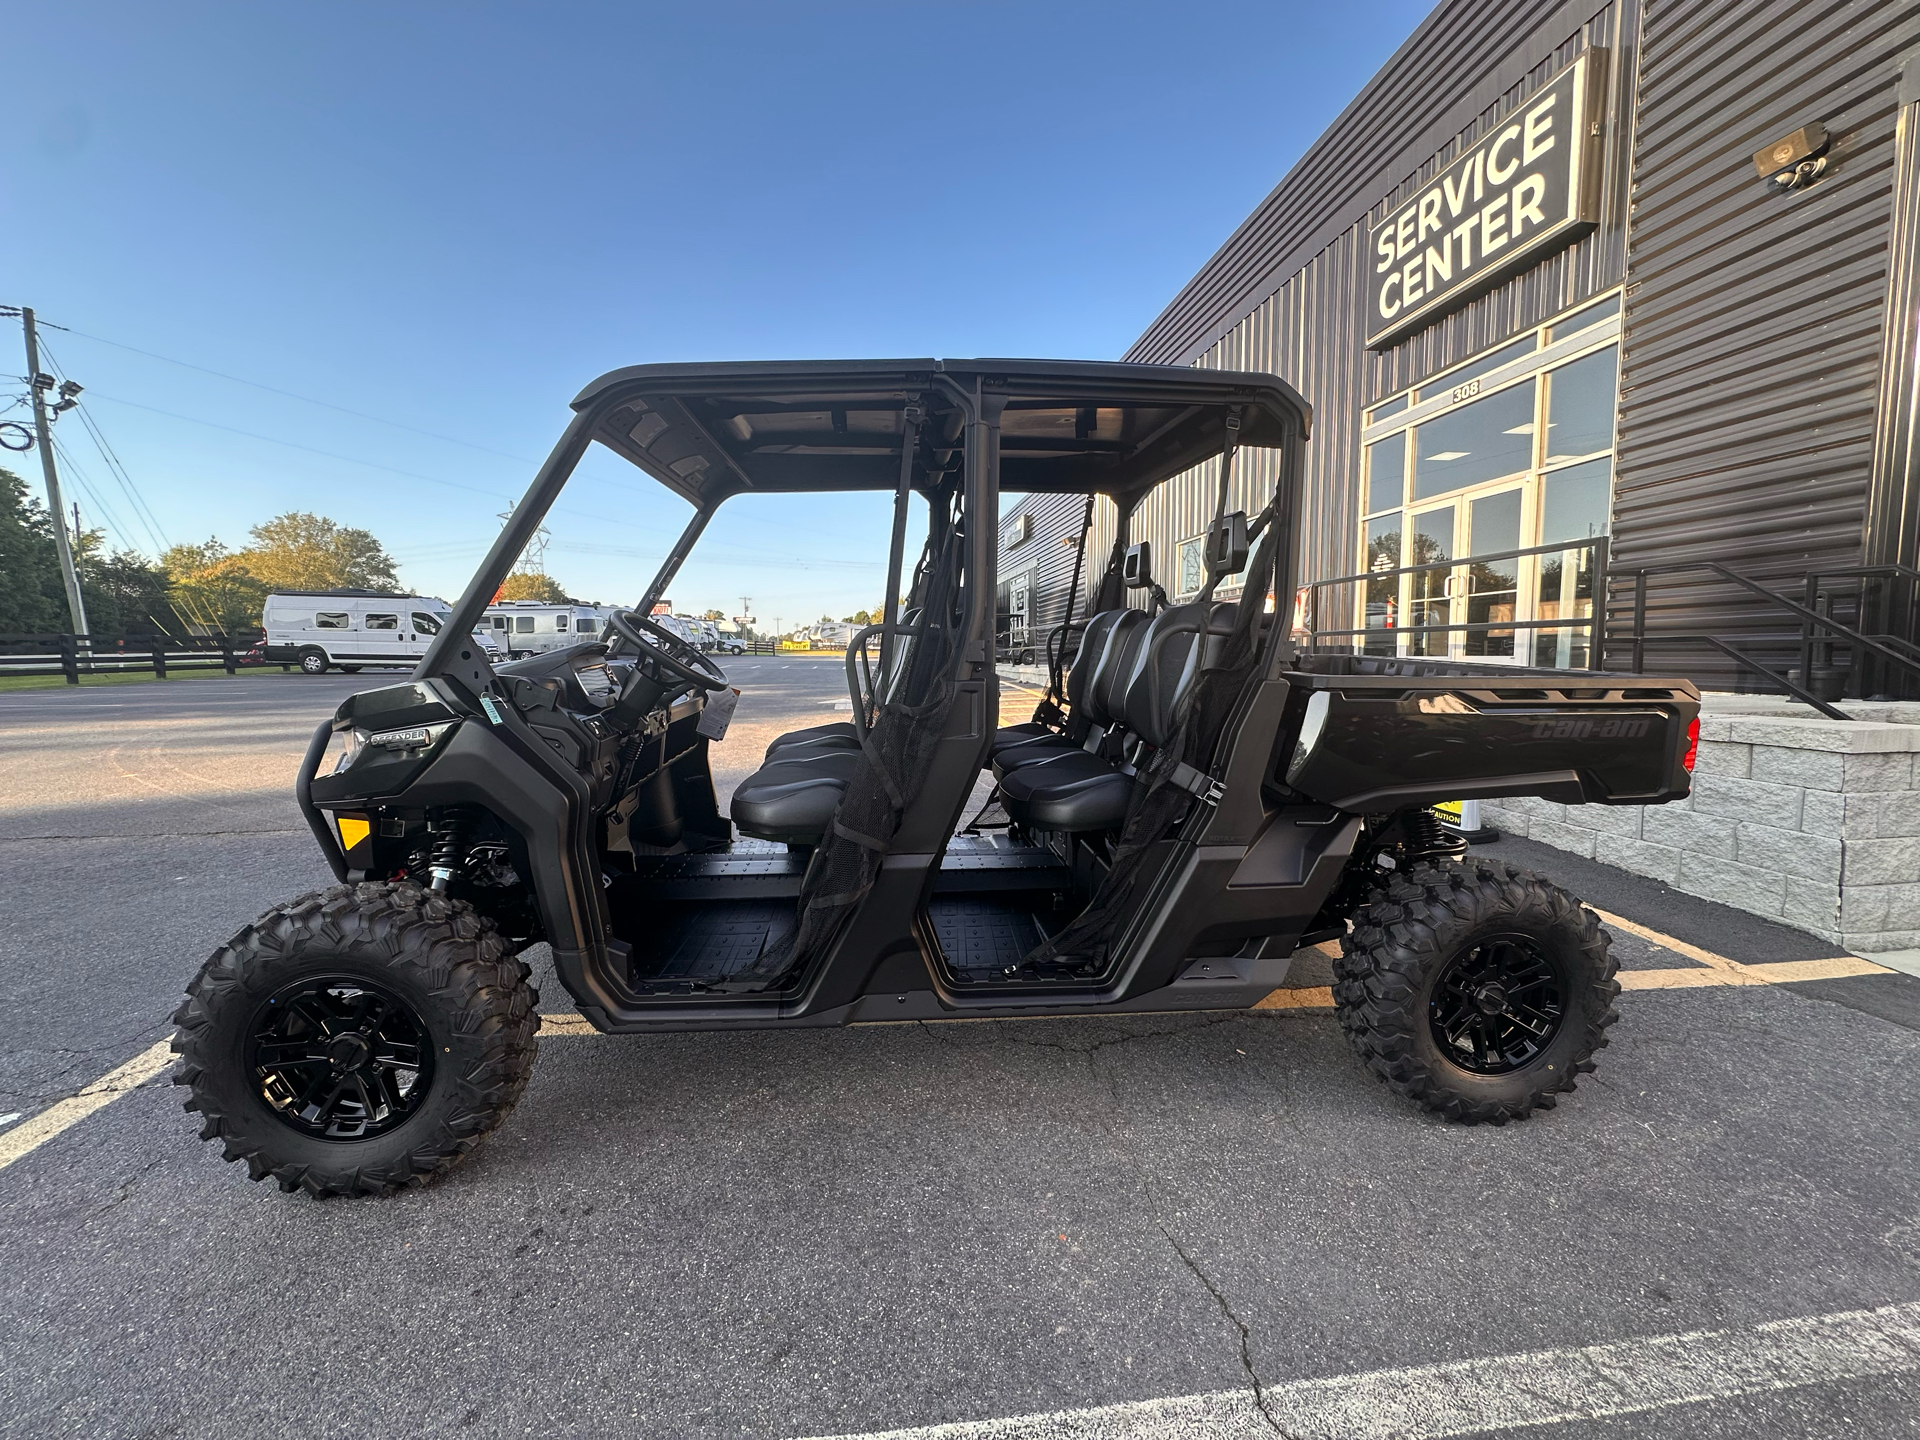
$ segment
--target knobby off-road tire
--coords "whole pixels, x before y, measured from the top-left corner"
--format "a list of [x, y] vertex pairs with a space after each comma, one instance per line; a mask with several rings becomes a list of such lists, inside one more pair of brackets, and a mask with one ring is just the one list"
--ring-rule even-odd
[[[1620, 992], [1608, 940], [1596, 917], [1567, 892], [1531, 872], [1493, 860], [1471, 859], [1463, 862], [1422, 862], [1387, 880], [1358, 911], [1335, 966], [1335, 1008], [1350, 1045], [1372, 1071], [1398, 1093], [1454, 1121], [1501, 1124], [1556, 1105], [1558, 1094], [1574, 1090], [1577, 1076], [1595, 1069], [1593, 1054], [1608, 1043], [1605, 1031], [1618, 1017], [1612, 1003]], [[1436, 1038], [1432, 1007], [1443, 977], [1457, 977], [1490, 940], [1518, 936], [1531, 942], [1535, 957], [1553, 970], [1561, 1014], [1551, 1038], [1522, 1063], [1500, 1074], [1475, 1073]]]
[[[268, 912], [215, 952], [188, 988], [188, 1000], [176, 1011], [173, 1050], [182, 1057], [174, 1081], [193, 1090], [184, 1108], [203, 1115], [201, 1139], [222, 1142], [226, 1161], [245, 1161], [253, 1181], [274, 1178], [287, 1193], [302, 1189], [315, 1196], [385, 1193], [424, 1182], [452, 1167], [511, 1112], [527, 1084], [536, 1056], [537, 993], [527, 982], [530, 968], [508, 953], [492, 922], [462, 903], [411, 885], [364, 883], [311, 893]], [[267, 1004], [309, 978], [362, 979], [404, 1002], [416, 1016], [432, 1059], [426, 1092], [397, 1126], [365, 1139], [335, 1139], [305, 1133], [268, 1103], [248, 1056]]]

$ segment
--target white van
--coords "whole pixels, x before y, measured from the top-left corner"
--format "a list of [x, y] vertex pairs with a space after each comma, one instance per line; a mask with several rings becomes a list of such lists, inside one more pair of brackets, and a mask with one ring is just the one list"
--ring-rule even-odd
[[481, 623], [496, 645], [516, 658], [561, 648], [599, 637], [611, 607], [512, 600], [489, 606]]
[[[451, 614], [451, 607], [439, 598], [357, 589], [337, 589], [321, 591], [279, 591], [267, 596], [263, 611], [266, 659], [271, 663], [298, 663], [304, 672], [317, 675], [335, 667], [351, 675], [364, 667], [414, 667]], [[486, 649], [490, 660], [505, 660], [505, 654], [483, 631], [475, 630], [476, 639]]]

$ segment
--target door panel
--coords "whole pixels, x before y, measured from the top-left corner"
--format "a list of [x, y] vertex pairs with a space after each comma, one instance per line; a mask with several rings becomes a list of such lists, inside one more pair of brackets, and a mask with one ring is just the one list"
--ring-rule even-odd
[[[1456, 503], [1413, 514], [1410, 530], [1410, 546], [1404, 564], [1423, 565], [1453, 560], [1456, 556], [1457, 507]], [[1409, 628], [1453, 623], [1453, 570], [1432, 568], [1406, 576], [1409, 591], [1407, 611]], [[1445, 657], [1450, 651], [1448, 632], [1408, 635], [1406, 651], [1408, 655]]]
[[[1520, 598], [1521, 560], [1472, 561], [1466, 568], [1466, 621], [1472, 625], [1515, 620]], [[1523, 491], [1517, 487], [1476, 497], [1467, 502], [1469, 521], [1469, 555], [1497, 554], [1521, 548]], [[1495, 629], [1464, 632], [1464, 654], [1478, 658], [1516, 659], [1515, 631]]]

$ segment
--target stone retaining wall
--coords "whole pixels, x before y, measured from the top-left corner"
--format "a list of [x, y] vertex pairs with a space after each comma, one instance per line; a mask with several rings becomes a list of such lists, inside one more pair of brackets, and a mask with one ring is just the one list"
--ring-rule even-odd
[[1674, 804], [1647, 807], [1567, 806], [1530, 798], [1484, 802], [1482, 823], [1665, 882], [1673, 887], [1805, 930], [1852, 951], [1871, 953], [1920, 947], [1920, 725], [1866, 720], [1843, 722], [1807, 715], [1716, 714], [1711, 703], [1703, 709], [1700, 749], [1691, 798]]

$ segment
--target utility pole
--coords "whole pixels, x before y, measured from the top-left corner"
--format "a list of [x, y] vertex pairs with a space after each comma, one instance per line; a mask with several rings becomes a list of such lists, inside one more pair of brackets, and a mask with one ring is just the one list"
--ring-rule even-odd
[[49, 375], [43, 387], [33, 309], [24, 307], [21, 311], [25, 340], [28, 375], [37, 438], [58, 556], [68, 603], [73, 634], [85, 637], [89, 632], [71, 546], [66, 532], [64, 511], [52, 446], [44, 392], [53, 386]]

